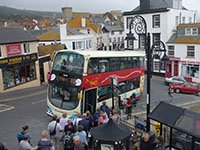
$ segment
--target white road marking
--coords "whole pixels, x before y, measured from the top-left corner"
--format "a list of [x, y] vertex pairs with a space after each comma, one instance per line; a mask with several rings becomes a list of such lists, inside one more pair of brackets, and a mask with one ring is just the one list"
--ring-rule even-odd
[[14, 109], [14, 107], [12, 106], [7, 105], [3, 104], [0, 104], [0, 112], [8, 111]]
[[45, 102], [47, 100], [45, 99], [41, 100], [33, 102], [32, 103], [33, 105], [39, 103]]

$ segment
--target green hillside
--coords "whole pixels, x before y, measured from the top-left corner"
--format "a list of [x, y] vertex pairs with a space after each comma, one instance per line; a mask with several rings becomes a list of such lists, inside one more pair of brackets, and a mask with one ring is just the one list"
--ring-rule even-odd
[[44, 17], [48, 17], [52, 18], [54, 17], [59, 18], [61, 17], [61, 13], [57, 12], [40, 11], [27, 10], [23, 9], [17, 9], [4, 6], [0, 6], [0, 19], [21, 19], [25, 17], [32, 18], [36, 19]]

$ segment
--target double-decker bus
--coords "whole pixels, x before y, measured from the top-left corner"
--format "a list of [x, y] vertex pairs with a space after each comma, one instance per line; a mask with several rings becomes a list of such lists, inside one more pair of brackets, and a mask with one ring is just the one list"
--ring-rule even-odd
[[78, 113], [82, 113], [88, 110], [93, 114], [102, 103], [105, 100], [109, 107], [112, 107], [113, 103], [113, 84], [110, 79], [115, 78], [117, 82], [117, 87], [114, 91], [122, 101], [127, 98], [135, 92], [136, 100], [140, 98], [143, 91], [144, 81], [144, 55], [145, 55], [143, 51], [81, 51], [63, 50], [59, 50], [54, 56], [52, 68], [49, 83], [48, 89], [47, 100], [48, 109], [47, 114], [51, 116], [54, 115], [60, 116], [64, 112], [68, 112], [68, 115], [72, 115]]

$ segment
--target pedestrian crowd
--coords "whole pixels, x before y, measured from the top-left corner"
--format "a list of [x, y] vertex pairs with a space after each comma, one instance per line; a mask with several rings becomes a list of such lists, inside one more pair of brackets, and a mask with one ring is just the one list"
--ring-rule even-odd
[[[19, 150], [88, 150], [90, 145], [90, 134], [91, 128], [104, 124], [108, 122], [110, 117], [116, 123], [120, 123], [121, 119], [120, 115], [118, 110], [114, 109], [114, 110], [110, 109], [106, 103], [107, 102], [103, 102], [101, 106], [97, 108], [96, 113], [92, 114], [88, 111], [82, 114], [78, 113], [74, 118], [69, 117], [67, 113], [63, 113], [61, 118], [59, 120], [56, 115], [52, 117], [52, 121], [48, 125], [47, 130], [41, 131], [41, 137], [38, 142], [35, 146], [31, 143], [31, 137], [29, 133], [29, 126], [27, 125], [23, 126], [21, 131], [17, 135], [19, 146]], [[158, 137], [156, 138], [147, 133], [145, 133], [138, 142], [135, 142], [133, 146], [133, 150], [164, 150], [163, 141], [162, 137]], [[131, 116], [130, 106], [132, 110], [132, 101], [133, 97], [130, 97], [125, 104], [127, 108], [127, 119], [132, 117]], [[6, 150], [6, 148], [0, 143], [0, 150]]]
[[117, 123], [119, 123], [121, 119], [119, 114], [117, 110], [114, 110], [110, 109], [106, 102], [103, 102], [101, 106], [97, 108], [96, 112], [92, 115], [89, 110], [82, 114], [78, 113], [77, 112], [76, 117], [73, 118], [69, 117], [67, 113], [63, 113], [61, 118], [59, 120], [56, 115], [52, 117], [52, 121], [48, 124], [47, 130], [43, 130], [41, 133], [41, 139], [39, 139], [37, 144], [35, 147], [31, 142], [31, 137], [29, 133], [29, 127], [30, 126], [26, 125], [22, 127], [22, 131], [17, 134], [17, 138], [19, 143], [19, 150], [74, 150], [87, 150], [89, 147], [89, 140], [90, 132], [91, 128], [107, 123], [109, 120], [109, 118], [111, 118]]

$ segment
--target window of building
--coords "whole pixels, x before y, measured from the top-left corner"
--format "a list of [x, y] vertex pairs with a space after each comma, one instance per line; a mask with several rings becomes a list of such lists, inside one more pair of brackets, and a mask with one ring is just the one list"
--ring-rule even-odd
[[153, 43], [157, 42], [155, 41], [160, 41], [160, 33], [154, 33], [153, 36]]
[[139, 36], [139, 48], [141, 49], [145, 49], [145, 35], [141, 34]]
[[182, 17], [182, 22], [184, 25], [185, 21], [185, 17]]
[[87, 29], [87, 33], [90, 34], [90, 29]]
[[200, 66], [199, 65], [187, 64], [189, 65], [183, 64], [181, 67], [181, 75], [183, 76], [187, 76], [197, 78], [199, 78], [199, 68]]
[[160, 26], [160, 15], [153, 15], [153, 28], [159, 28]]
[[191, 33], [191, 28], [186, 28], [185, 31], [185, 35], [189, 35], [190, 37]]
[[120, 36], [122, 33], [122, 31], [119, 31]]
[[118, 44], [120, 41], [120, 37], [118, 37]]
[[113, 40], [114, 43], [116, 43], [116, 37], [114, 37]]
[[112, 43], [112, 38], [109, 38], [109, 42]]
[[5, 89], [21, 84], [25, 83], [32, 80], [36, 79], [35, 63], [34, 62], [27, 64], [23, 64], [22, 66], [22, 64], [9, 67], [3, 68], [2, 70], [3, 74], [3, 78], [4, 88]]
[[131, 22], [132, 18], [133, 17], [127, 17], [127, 29], [131, 28], [130, 27]]
[[30, 53], [30, 50], [29, 43], [25, 43], [23, 44], [24, 48], [24, 53]]
[[175, 22], [177, 26], [179, 23], [179, 16], [175, 16]]
[[111, 31], [111, 35], [114, 35], [114, 31]]
[[198, 35], [198, 28], [192, 28], [192, 35]]
[[190, 24], [191, 22], [192, 24], [192, 17], [190, 17], [188, 19]]
[[72, 49], [75, 50], [76, 49], [75, 42], [72, 42]]
[[159, 71], [160, 69], [160, 61], [153, 61], [154, 66], [153, 67], [154, 72], [155, 71]]
[[175, 46], [172, 45], [168, 46], [168, 56], [174, 56], [174, 47]]
[[187, 57], [194, 57], [195, 55], [195, 47], [193, 46], [187, 46]]

